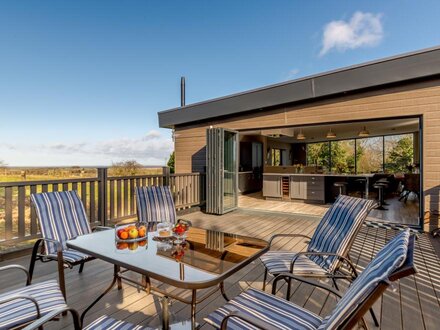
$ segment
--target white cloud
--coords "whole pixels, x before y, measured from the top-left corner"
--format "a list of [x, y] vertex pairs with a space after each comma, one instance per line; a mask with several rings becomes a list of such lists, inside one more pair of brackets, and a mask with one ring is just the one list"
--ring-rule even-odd
[[294, 79], [298, 74], [301, 71], [298, 69], [293, 69], [289, 71], [286, 78], [288, 80]]
[[328, 23], [324, 28], [322, 43], [322, 47], [320, 53], [321, 57], [331, 50], [335, 49], [342, 52], [348, 49], [353, 49], [361, 47], [370, 47], [379, 44], [383, 37], [382, 14], [375, 14], [369, 13], [357, 12], [347, 21], [339, 20]]
[[63, 143], [49, 144], [10, 144], [0, 143], [0, 152], [5, 162], [12, 166], [53, 166], [76, 165], [109, 165], [113, 162], [133, 159], [144, 165], [163, 165], [173, 149], [173, 143], [171, 137], [163, 136], [160, 131], [153, 130], [148, 132], [143, 136], [136, 138], [121, 138], [104, 141], [92, 142]]

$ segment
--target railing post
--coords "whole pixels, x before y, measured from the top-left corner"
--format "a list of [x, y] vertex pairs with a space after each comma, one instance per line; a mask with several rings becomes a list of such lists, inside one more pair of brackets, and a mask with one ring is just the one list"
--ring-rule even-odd
[[100, 168], [98, 168], [98, 218], [102, 226], [106, 226], [107, 210], [107, 186], [108, 168], [104, 167]]
[[165, 186], [169, 186], [170, 184], [170, 168], [168, 166], [164, 166], [162, 169], [163, 171], [164, 180], [163, 185]]

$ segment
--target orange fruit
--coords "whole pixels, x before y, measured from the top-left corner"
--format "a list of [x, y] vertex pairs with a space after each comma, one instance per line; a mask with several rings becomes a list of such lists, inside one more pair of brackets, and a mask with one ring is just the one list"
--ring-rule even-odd
[[146, 233], [146, 229], [142, 227], [140, 227], [138, 231], [139, 235], [139, 237], [145, 237]]
[[124, 232], [121, 232], [120, 237], [122, 239], [128, 239], [129, 235], [130, 234], [126, 231], [122, 231]]
[[143, 240], [138, 242], [139, 246], [145, 246], [147, 244], [147, 240]]
[[121, 235], [124, 231], [125, 233], [125, 230], [123, 229], [119, 229], [117, 232], [117, 236], [120, 238], [122, 238]]

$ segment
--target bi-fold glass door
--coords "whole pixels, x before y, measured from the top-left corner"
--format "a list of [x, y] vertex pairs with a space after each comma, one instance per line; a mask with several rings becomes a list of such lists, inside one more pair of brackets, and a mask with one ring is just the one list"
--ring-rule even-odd
[[206, 209], [207, 213], [218, 214], [224, 214], [237, 208], [238, 202], [238, 132], [221, 128], [209, 128], [207, 131], [207, 144], [206, 161], [207, 167], [206, 171], [207, 175], [207, 184]]

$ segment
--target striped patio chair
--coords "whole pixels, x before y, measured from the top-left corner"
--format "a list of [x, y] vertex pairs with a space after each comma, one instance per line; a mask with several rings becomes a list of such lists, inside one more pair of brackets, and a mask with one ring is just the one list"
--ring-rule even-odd
[[[407, 229], [398, 235], [386, 244], [360, 275], [354, 281], [343, 296], [337, 291], [327, 285], [316, 282], [288, 273], [282, 273], [276, 277], [271, 294], [255, 289], [248, 289], [208, 316], [205, 320], [210, 324], [219, 329], [253, 329], [257, 328], [266, 329], [351, 329], [359, 322], [367, 323], [362, 319], [364, 315], [380, 297], [390, 284], [390, 282], [416, 273], [413, 261], [414, 238]], [[296, 280], [315, 286], [321, 290], [325, 290], [340, 298], [333, 310], [329, 315], [323, 318], [293, 303], [275, 295], [277, 282], [284, 277], [290, 277]]]
[[[285, 237], [301, 237], [310, 239], [306, 252], [285, 251], [275, 250], [269, 251], [260, 258], [265, 267], [263, 290], [265, 290], [268, 273], [274, 276], [284, 272], [288, 272], [305, 277], [314, 277], [319, 278], [328, 277], [332, 279], [337, 289], [336, 279], [346, 279], [353, 280], [356, 276], [356, 270], [349, 258], [349, 251], [353, 243], [355, 238], [368, 214], [374, 205], [374, 201], [342, 195], [339, 195], [336, 201], [327, 211], [320, 222], [311, 238], [305, 235], [299, 234], [274, 234], [270, 240], [269, 245], [272, 245], [276, 238]], [[349, 268], [349, 272], [344, 271], [341, 267], [345, 265]], [[290, 297], [290, 290], [288, 294]]]
[[62, 191], [60, 192], [50, 192], [34, 194], [31, 195], [31, 200], [38, 219], [42, 236], [34, 245], [29, 268], [30, 277], [32, 278], [36, 261], [40, 260], [43, 262], [54, 261], [58, 261], [59, 282], [64, 298], [66, 295], [64, 276], [64, 268], [71, 268], [80, 264], [79, 273], [83, 271], [84, 263], [93, 259], [92, 257], [81, 252], [66, 248], [66, 241], [82, 235], [88, 234], [92, 232], [84, 207], [76, 191]]
[[47, 315], [53, 310], [67, 307], [65, 300], [57, 281], [51, 280], [36, 284], [31, 284], [30, 274], [24, 267], [17, 265], [8, 265], [10, 266], [1, 267], [0, 271], [20, 270], [26, 273], [27, 279], [25, 287], [17, 289], [4, 293], [0, 294], [0, 329], [10, 329], [23, 327], [25, 325]]
[[174, 201], [169, 186], [142, 186], [136, 188], [137, 210], [138, 220], [142, 222], [152, 223], [165, 222], [176, 223], [176, 214]]
[[62, 313], [66, 312], [70, 312], [72, 316], [73, 320], [73, 328], [76, 330], [104, 330], [108, 329], [115, 330], [154, 330], [151, 328], [147, 327], [133, 324], [125, 321], [121, 321], [105, 315], [99, 317], [83, 328], [80, 323], [80, 318], [78, 312], [71, 308], [68, 307], [55, 310], [29, 325], [22, 330], [32, 330], [39, 329], [46, 323], [52, 320], [57, 317]]

